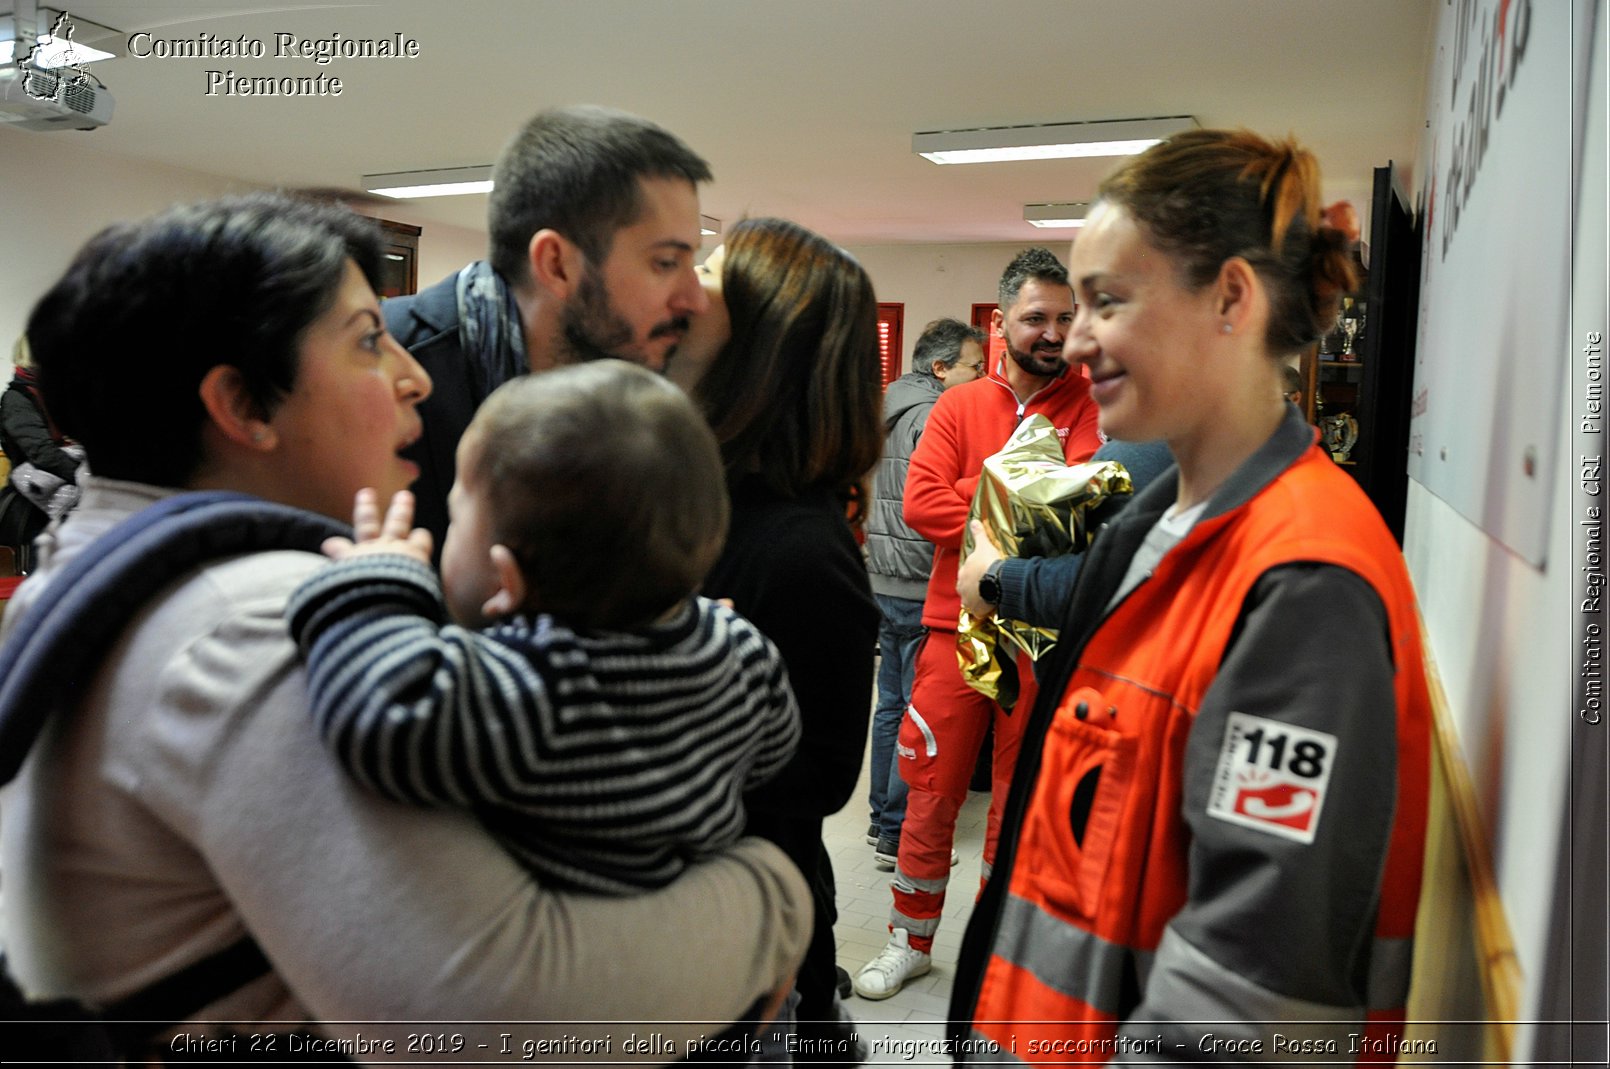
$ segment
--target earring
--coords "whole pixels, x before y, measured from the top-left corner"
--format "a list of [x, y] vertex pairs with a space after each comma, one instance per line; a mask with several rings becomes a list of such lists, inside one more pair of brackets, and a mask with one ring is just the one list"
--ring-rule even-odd
[[261, 429], [256, 429], [251, 433], [251, 438], [254, 443], [262, 443], [266, 438], [266, 432]]
[[1231, 323], [1227, 322], [1222, 324], [1222, 332], [1226, 334], [1232, 333], [1233, 327]]

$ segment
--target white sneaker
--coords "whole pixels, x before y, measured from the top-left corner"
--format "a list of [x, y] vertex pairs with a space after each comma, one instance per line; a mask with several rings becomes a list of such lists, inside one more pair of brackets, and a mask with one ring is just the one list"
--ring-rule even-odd
[[852, 984], [857, 995], [870, 1000], [881, 1000], [891, 997], [899, 991], [907, 980], [923, 976], [931, 970], [932, 963], [930, 954], [909, 947], [907, 929], [897, 928], [892, 931], [888, 945], [858, 972]]

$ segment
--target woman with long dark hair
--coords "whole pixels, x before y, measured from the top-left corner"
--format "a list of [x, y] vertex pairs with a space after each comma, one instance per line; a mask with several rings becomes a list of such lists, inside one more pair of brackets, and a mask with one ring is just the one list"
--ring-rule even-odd
[[866, 745], [878, 615], [853, 527], [865, 500], [865, 483], [882, 450], [881, 402], [875, 296], [867, 273], [848, 253], [806, 229], [779, 219], [749, 219], [735, 225], [704, 267], [713, 310], [698, 321], [672, 376], [691, 386], [720, 443], [733, 502], [727, 547], [706, 581], [706, 595], [729, 599], [773, 641], [783, 655], [801, 712], [803, 736], [797, 755], [774, 780], [747, 797], [750, 831], [781, 845], [812, 883], [816, 906], [814, 935], [796, 984], [801, 1039], [831, 1039], [830, 1049], [847, 1050], [835, 1000], [834, 879], [821, 838], [822, 820], [842, 808], [854, 791]]

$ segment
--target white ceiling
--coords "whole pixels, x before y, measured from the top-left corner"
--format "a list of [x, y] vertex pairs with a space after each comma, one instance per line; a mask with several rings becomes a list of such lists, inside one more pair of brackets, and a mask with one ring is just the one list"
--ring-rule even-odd
[[[361, 174], [488, 163], [523, 119], [545, 106], [588, 102], [620, 107], [661, 121], [710, 161], [717, 179], [703, 193], [704, 211], [728, 222], [748, 213], [789, 216], [845, 244], [1062, 240], [1067, 232], [1037, 231], [1020, 218], [1024, 202], [1087, 200], [1113, 160], [1087, 160], [939, 167], [910, 152], [911, 134], [930, 129], [1192, 114], [1205, 126], [1246, 126], [1266, 134], [1295, 133], [1319, 155], [1329, 195], [1367, 204], [1371, 167], [1415, 157], [1424, 114], [1422, 98], [1436, 0], [712, 0], [482, 0], [275, 4], [233, 0], [77, 0], [69, 10], [127, 35], [146, 29], [161, 38], [249, 38], [264, 42], [267, 59], [135, 58], [126, 54], [92, 68], [117, 98], [113, 123], [93, 133], [57, 133], [99, 150], [264, 184], [357, 187]], [[414, 60], [273, 58], [277, 33], [326, 38], [342, 36], [416, 38], [421, 56]], [[340, 97], [234, 98], [204, 95], [209, 68], [276, 77], [334, 75], [344, 83]], [[483, 228], [484, 197], [412, 201], [416, 216]]]

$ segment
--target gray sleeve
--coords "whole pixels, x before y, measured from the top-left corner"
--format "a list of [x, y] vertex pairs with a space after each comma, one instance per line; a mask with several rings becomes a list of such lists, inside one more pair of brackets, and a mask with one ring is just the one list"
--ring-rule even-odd
[[[1187, 902], [1170, 923], [1144, 984], [1142, 1003], [1124, 1027], [1135, 1038], [1162, 1034], [1176, 1058], [1234, 1060], [1247, 1055], [1202, 1048], [1203, 1035], [1256, 1041], [1261, 1058], [1279, 1054], [1282, 1040], [1332, 1040], [1348, 1051], [1348, 1032], [1359, 1030], [1367, 1003], [1379, 886], [1394, 819], [1397, 757], [1394, 669], [1385, 610], [1376, 592], [1357, 575], [1336, 566], [1306, 563], [1275, 568], [1260, 579], [1248, 597], [1223, 662], [1198, 712], [1187, 746], [1184, 816], [1192, 831]], [[1237, 783], [1251, 783], [1264, 794], [1252, 798]]]

